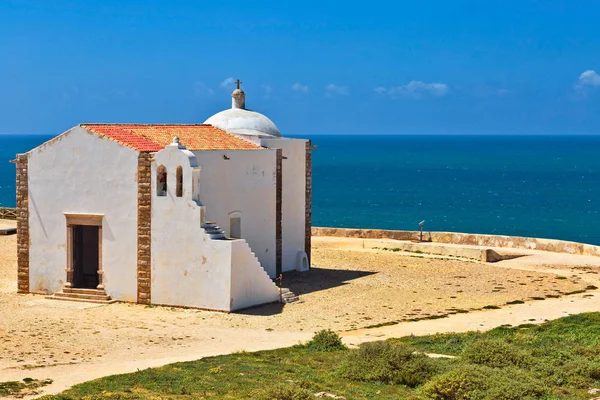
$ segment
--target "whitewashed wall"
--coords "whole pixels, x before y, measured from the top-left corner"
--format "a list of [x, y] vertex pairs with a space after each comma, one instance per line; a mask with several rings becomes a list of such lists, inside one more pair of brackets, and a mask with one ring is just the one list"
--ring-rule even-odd
[[306, 178], [305, 174], [306, 166], [306, 140], [299, 139], [278, 138], [280, 139], [262, 139], [260, 144], [266, 147], [281, 149], [284, 156], [282, 172], [282, 246], [283, 250], [282, 259], [282, 271], [288, 271], [296, 269], [296, 261], [298, 252], [305, 250], [305, 208]]
[[[192, 184], [193, 171], [198, 163], [190, 152], [183, 152], [169, 146], [164, 150], [158, 152], [152, 165], [152, 260], [151, 299], [153, 304], [186, 306], [227, 311], [278, 300], [277, 289], [258, 262], [252, 255], [247, 243], [243, 240], [211, 240], [202, 228], [201, 214], [203, 206], [197, 201], [197, 195], [207, 190], [205, 169], [199, 173]], [[167, 166], [168, 188], [167, 196], [156, 196], [156, 171], [159, 165]], [[176, 167], [183, 166], [183, 197], [175, 197]], [[210, 215], [208, 206], [205, 212]]]
[[[202, 207], [193, 197], [194, 190], [192, 177], [197, 166], [195, 158], [190, 158], [190, 154], [169, 146], [156, 154], [152, 166], [152, 187], [151, 260], [151, 300], [153, 304], [186, 306], [214, 309], [229, 309], [230, 275], [229, 268], [215, 268], [220, 263], [226, 266], [230, 265], [230, 251], [226, 248], [219, 248], [213, 253], [210, 239], [202, 227], [201, 215]], [[167, 196], [157, 196], [157, 186], [156, 171], [161, 164], [167, 168]], [[176, 170], [179, 165], [183, 170], [183, 197], [176, 197]], [[201, 177], [196, 184], [201, 186]]]
[[29, 183], [30, 267], [30, 287], [32, 292], [51, 293], [61, 290], [66, 280], [67, 253], [66, 220], [64, 213], [104, 214], [102, 230], [102, 261], [104, 273], [104, 283], [107, 293], [114, 299], [126, 301], [137, 301], [137, 169], [138, 153], [111, 140], [103, 138], [80, 127], [76, 127], [30, 152], [28, 169]]
[[222, 229], [229, 235], [229, 219], [231, 212], [241, 214], [241, 237], [247, 241], [263, 267], [273, 279], [276, 274], [276, 233], [275, 229], [276, 213], [276, 152], [271, 150], [237, 150], [233, 151], [194, 151], [201, 169], [201, 181], [200, 200], [206, 208], [206, 219], [217, 222]]
[[278, 301], [279, 299], [279, 289], [270, 278], [264, 269], [258, 266], [258, 261], [245, 240], [228, 241], [232, 247], [231, 299], [231, 309], [236, 310], [251, 307], [255, 305]]

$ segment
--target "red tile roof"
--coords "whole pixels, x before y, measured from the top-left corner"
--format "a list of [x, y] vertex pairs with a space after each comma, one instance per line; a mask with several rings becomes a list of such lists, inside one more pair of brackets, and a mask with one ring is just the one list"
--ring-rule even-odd
[[189, 150], [252, 150], [261, 149], [261, 147], [224, 131], [211, 125], [202, 124], [190, 125], [162, 124], [80, 124], [81, 127], [113, 140], [123, 145], [139, 151], [156, 152], [171, 144], [176, 135], [181, 143]]

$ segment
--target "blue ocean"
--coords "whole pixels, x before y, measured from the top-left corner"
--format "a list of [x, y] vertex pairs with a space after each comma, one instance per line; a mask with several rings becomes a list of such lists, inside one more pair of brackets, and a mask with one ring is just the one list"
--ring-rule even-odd
[[[304, 135], [312, 140], [316, 148], [313, 152], [313, 226], [416, 230], [420, 221], [425, 220], [425, 230], [499, 234], [563, 239], [600, 245], [600, 136], [450, 136]], [[14, 165], [9, 163], [16, 153], [26, 151], [47, 140], [48, 136], [24, 135], [0, 135], [0, 206], [15, 206]]]

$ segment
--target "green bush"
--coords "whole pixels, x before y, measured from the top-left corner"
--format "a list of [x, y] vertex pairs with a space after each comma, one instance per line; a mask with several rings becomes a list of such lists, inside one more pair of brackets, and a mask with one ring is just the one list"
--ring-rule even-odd
[[422, 387], [421, 392], [432, 399], [439, 400], [532, 400], [539, 399], [549, 394], [548, 390], [542, 382], [534, 378], [526, 372], [513, 367], [508, 367], [501, 370], [477, 365], [465, 365], [441, 375], [436, 376]]
[[484, 365], [493, 368], [502, 368], [510, 366], [516, 366], [523, 367], [527, 365], [530, 360], [529, 355], [519, 348], [504, 341], [494, 340], [481, 340], [473, 343], [466, 347], [462, 354], [462, 359], [474, 364]]
[[545, 380], [551, 385], [582, 389], [587, 388], [594, 385], [596, 381], [600, 380], [600, 364], [597, 360], [580, 357], [563, 360], [562, 359], [540, 358], [531, 368], [536, 375]]
[[313, 393], [308, 390], [301, 388], [293, 386], [278, 386], [269, 388], [259, 393], [253, 393], [251, 397], [260, 400], [314, 400], [315, 397]]
[[412, 348], [402, 344], [393, 344], [389, 342], [369, 342], [361, 345], [359, 349], [351, 350], [339, 367], [340, 374], [347, 379], [361, 381], [402, 384], [411, 387], [415, 387], [423, 383], [438, 370], [436, 362], [424, 355], [415, 353]]
[[473, 394], [485, 379], [485, 374], [480, 367], [473, 368], [469, 367], [462, 367], [450, 371], [444, 374], [435, 377], [424, 385], [421, 389], [422, 393], [432, 399], [439, 400], [467, 400], [476, 399]]
[[494, 370], [490, 376], [489, 383], [484, 399], [487, 400], [536, 400], [550, 395], [551, 391], [546, 384], [532, 376], [530, 372], [513, 367], [509, 367], [501, 370]]
[[327, 329], [316, 332], [312, 339], [306, 343], [305, 347], [311, 350], [318, 351], [330, 351], [343, 350], [347, 348], [343, 343], [340, 336], [332, 330]]
[[394, 383], [405, 385], [409, 387], [414, 388], [423, 384], [434, 374], [439, 371], [439, 368], [435, 362], [435, 361], [424, 355], [415, 355], [398, 369], [394, 378]]

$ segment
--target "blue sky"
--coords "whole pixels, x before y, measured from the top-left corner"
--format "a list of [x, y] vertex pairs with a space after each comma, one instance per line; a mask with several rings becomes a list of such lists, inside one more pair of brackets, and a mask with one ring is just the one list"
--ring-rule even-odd
[[300, 1], [229, 1], [0, 0], [0, 133], [59, 133], [80, 122], [200, 123], [219, 110], [230, 107], [231, 78], [240, 78], [247, 95], [247, 107], [267, 114], [285, 134], [583, 134], [600, 134], [600, 1], [505, 0], [441, 1]]

